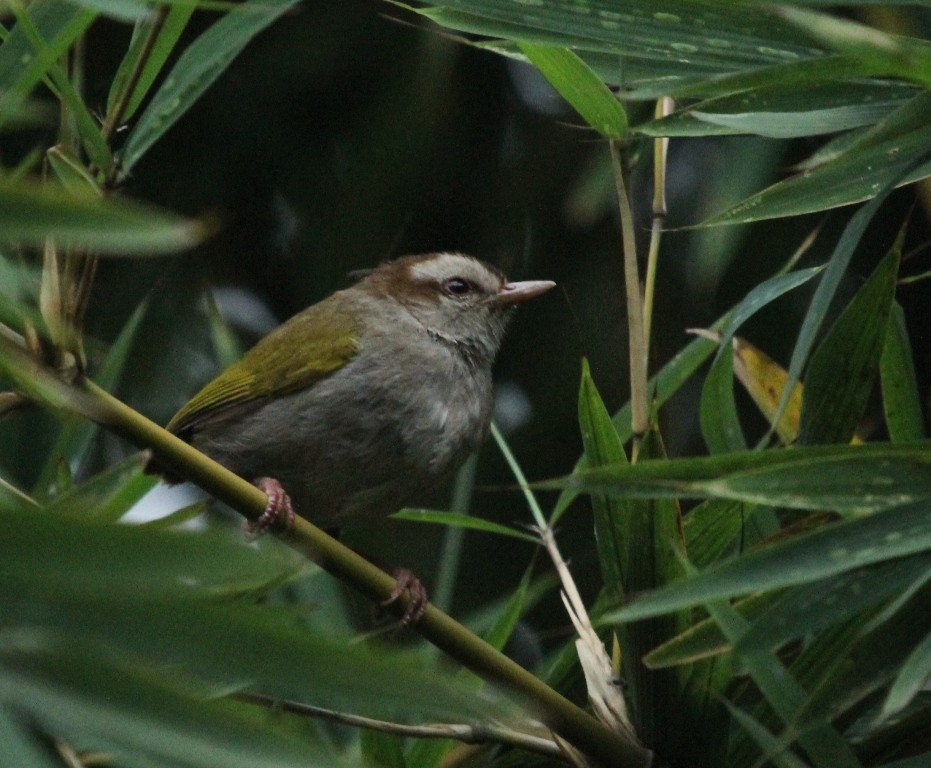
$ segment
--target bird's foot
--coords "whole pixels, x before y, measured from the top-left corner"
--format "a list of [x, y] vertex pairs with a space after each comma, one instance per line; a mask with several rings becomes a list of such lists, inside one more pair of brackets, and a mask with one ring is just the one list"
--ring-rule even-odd
[[295, 516], [291, 499], [278, 480], [268, 477], [254, 479], [253, 484], [269, 497], [265, 510], [255, 521], [247, 521], [244, 526], [247, 532], [255, 537], [271, 532], [287, 532], [293, 528]]
[[383, 569], [396, 579], [396, 585], [387, 599], [380, 604], [385, 607], [397, 601], [408, 590], [410, 594], [410, 599], [401, 618], [402, 627], [415, 625], [422, 619], [428, 604], [428, 595], [424, 586], [417, 576], [407, 568], [395, 567], [388, 567]]

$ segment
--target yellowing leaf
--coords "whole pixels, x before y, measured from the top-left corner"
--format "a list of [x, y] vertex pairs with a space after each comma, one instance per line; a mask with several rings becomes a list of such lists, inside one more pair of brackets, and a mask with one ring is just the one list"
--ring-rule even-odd
[[[765, 418], [771, 423], [776, 412], [788, 377], [786, 371], [763, 351], [746, 341], [735, 337], [732, 342], [733, 350], [733, 366], [734, 374], [750, 395]], [[776, 426], [776, 430], [783, 443], [790, 444], [796, 440], [799, 429], [803, 392], [803, 384], [797, 383], [793, 389], [788, 404]]]
[[[735, 337], [732, 341], [734, 374], [744, 387], [768, 422], [772, 422], [788, 378], [786, 370], [764, 352], [745, 340]], [[797, 382], [793, 388], [787, 405], [775, 428], [783, 444], [792, 444], [798, 438], [804, 391], [803, 383]], [[857, 444], [862, 442], [856, 435], [851, 442]]]

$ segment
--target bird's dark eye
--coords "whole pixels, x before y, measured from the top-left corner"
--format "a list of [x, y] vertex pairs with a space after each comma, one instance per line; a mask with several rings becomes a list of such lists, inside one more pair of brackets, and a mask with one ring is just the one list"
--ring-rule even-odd
[[447, 280], [443, 285], [444, 292], [451, 295], [460, 296], [468, 294], [473, 291], [473, 285], [466, 279], [459, 277], [454, 277]]

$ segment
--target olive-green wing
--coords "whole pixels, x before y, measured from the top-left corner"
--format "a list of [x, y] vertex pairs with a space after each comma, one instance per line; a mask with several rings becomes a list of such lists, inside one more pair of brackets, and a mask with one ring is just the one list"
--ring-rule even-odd
[[358, 331], [352, 317], [331, 298], [300, 313], [269, 334], [239, 360], [210, 382], [175, 415], [167, 426], [167, 430], [186, 438], [191, 432], [239, 413], [268, 399], [285, 395], [304, 389], [327, 377], [347, 364], [358, 351]]

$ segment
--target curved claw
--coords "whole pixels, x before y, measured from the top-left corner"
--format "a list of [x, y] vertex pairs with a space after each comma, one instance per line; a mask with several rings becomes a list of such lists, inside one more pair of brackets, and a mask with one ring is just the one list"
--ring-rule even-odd
[[428, 593], [419, 578], [408, 569], [399, 567], [391, 567], [388, 571], [396, 580], [396, 585], [387, 599], [380, 604], [385, 607], [397, 601], [407, 590], [410, 594], [410, 599], [401, 618], [401, 625], [406, 626], [416, 625], [422, 619], [428, 604]]
[[268, 502], [264, 511], [255, 521], [246, 521], [245, 526], [248, 533], [255, 536], [259, 536], [269, 532], [287, 532], [293, 528], [295, 516], [291, 499], [278, 480], [268, 477], [254, 479], [253, 484], [265, 493], [268, 498]]

